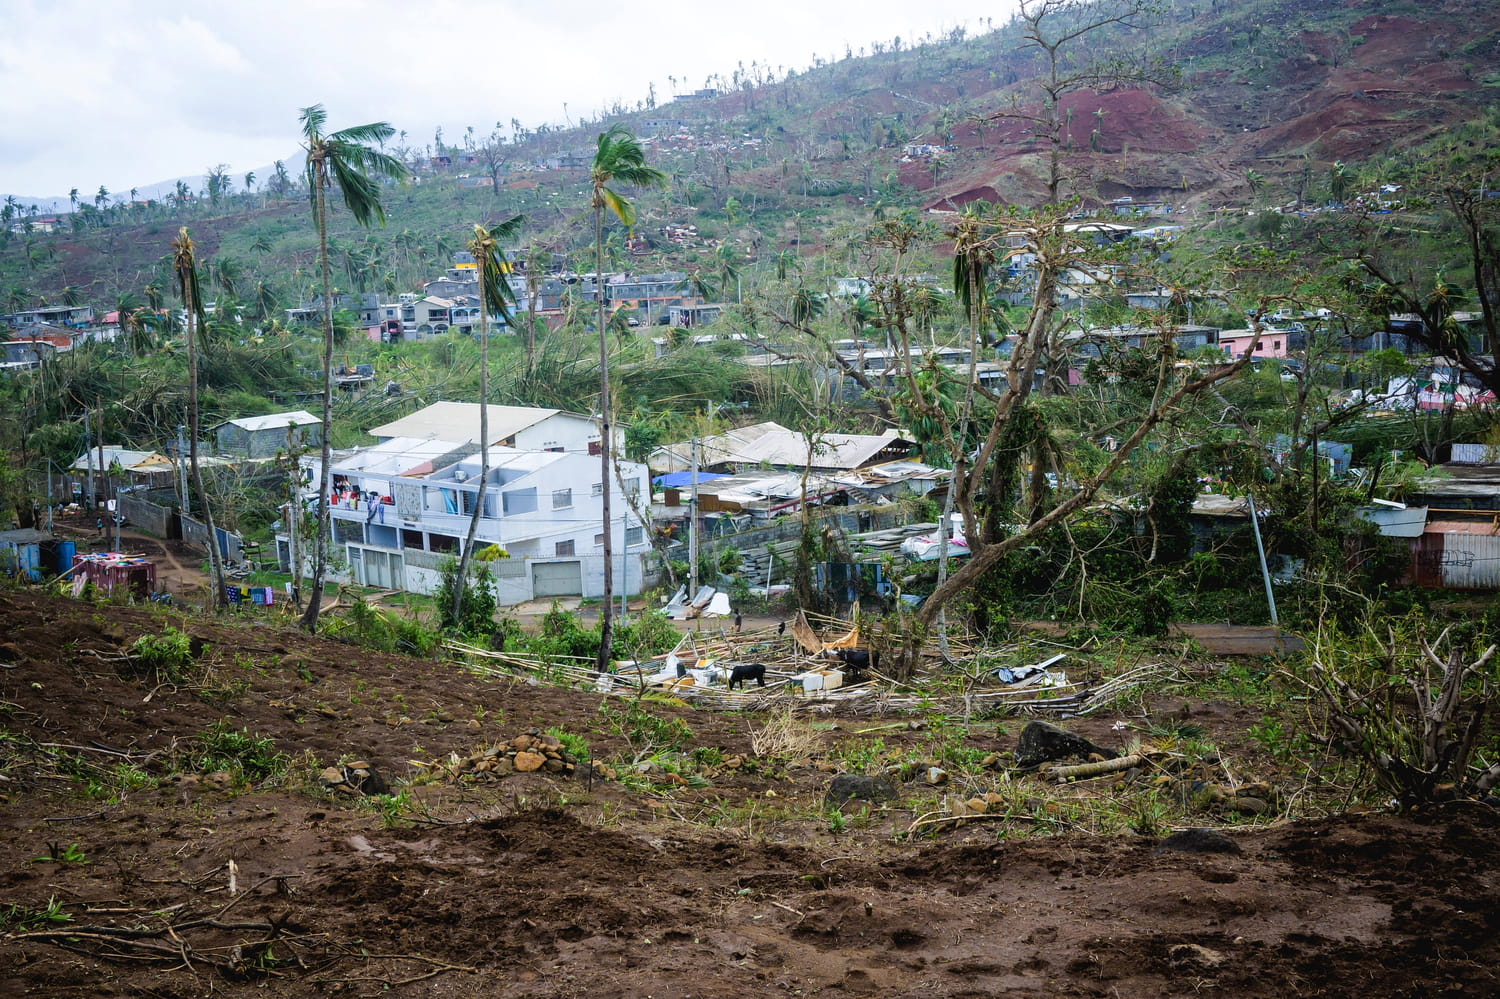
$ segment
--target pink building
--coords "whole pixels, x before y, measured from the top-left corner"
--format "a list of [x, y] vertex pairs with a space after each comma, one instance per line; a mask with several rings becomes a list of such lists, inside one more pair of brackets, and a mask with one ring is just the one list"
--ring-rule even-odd
[[[1261, 332], [1259, 340], [1251, 356], [1255, 358], [1286, 358], [1294, 347], [1292, 341], [1294, 336], [1301, 337], [1296, 331], [1266, 328]], [[1255, 332], [1246, 328], [1242, 330], [1222, 330], [1219, 335], [1219, 344], [1231, 359], [1241, 357], [1255, 339]], [[1301, 348], [1300, 340], [1295, 347]]]

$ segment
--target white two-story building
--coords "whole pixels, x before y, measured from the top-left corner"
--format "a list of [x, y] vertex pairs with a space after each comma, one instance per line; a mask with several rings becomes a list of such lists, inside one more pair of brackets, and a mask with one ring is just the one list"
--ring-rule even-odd
[[[603, 596], [603, 493], [611, 489], [615, 593], [640, 593], [650, 544], [626, 494], [632, 494], [644, 510], [650, 501], [639, 493], [649, 488], [646, 467], [621, 461], [611, 482], [602, 483], [599, 459], [584, 452], [490, 448], [490, 471], [476, 538], [476, 551], [495, 544], [510, 556], [490, 563], [501, 605], [560, 595]], [[330, 471], [333, 487], [332, 531], [336, 563], [330, 575], [359, 584], [422, 593], [437, 592], [443, 559], [459, 555], [479, 491], [481, 460], [476, 443], [395, 437], [335, 458]], [[306, 460], [312, 483], [320, 480], [317, 457]]]
[[[590, 416], [555, 409], [491, 404], [487, 407], [489, 443], [524, 450], [575, 452], [599, 455], [600, 434], [597, 420]], [[428, 439], [478, 444], [480, 440], [480, 407], [478, 403], [436, 402], [407, 416], [367, 431], [381, 442], [397, 438]], [[616, 423], [612, 437], [615, 453], [623, 447], [623, 427]]]

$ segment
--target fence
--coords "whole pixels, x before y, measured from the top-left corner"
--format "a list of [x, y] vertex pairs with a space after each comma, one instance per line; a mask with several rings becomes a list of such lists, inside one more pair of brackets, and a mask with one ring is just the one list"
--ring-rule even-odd
[[[815, 531], [821, 532], [825, 525], [847, 535], [902, 526], [912, 519], [909, 512], [896, 505], [888, 507], [851, 508], [847, 507], [822, 507], [810, 511]], [[800, 537], [802, 525], [799, 513], [782, 518], [766, 526], [732, 534], [700, 538], [700, 550], [706, 554], [728, 549], [747, 551]]]
[[[207, 551], [208, 541], [207, 527], [201, 522], [184, 514], [179, 516], [183, 540], [187, 544]], [[234, 562], [243, 562], [245, 558], [242, 538], [220, 528], [216, 528], [215, 533], [218, 539], [218, 546], [221, 557]]]

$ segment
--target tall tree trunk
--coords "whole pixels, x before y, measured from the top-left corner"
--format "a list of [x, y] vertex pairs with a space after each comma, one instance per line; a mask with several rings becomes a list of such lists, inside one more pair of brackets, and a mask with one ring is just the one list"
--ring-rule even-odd
[[210, 505], [203, 483], [198, 453], [198, 441], [200, 434], [200, 417], [198, 389], [197, 342], [197, 317], [198, 303], [194, 301], [190, 285], [184, 282], [186, 320], [185, 333], [187, 345], [189, 388], [189, 461], [193, 490], [197, 497], [207, 534], [207, 550], [214, 591], [211, 603], [216, 609], [225, 606], [227, 602], [224, 571]]
[[324, 311], [322, 441], [320, 451], [321, 465], [317, 511], [317, 531], [313, 577], [308, 605], [300, 622], [301, 627], [310, 632], [315, 630], [319, 617], [329, 555], [331, 470], [331, 424], [333, 393], [332, 359], [334, 342], [333, 317], [326, 222], [326, 200], [324, 188], [320, 183], [315, 193], [315, 209], [318, 233]]
[[602, 236], [603, 202], [598, 202], [595, 206], [597, 324], [600, 349], [600, 421], [601, 433], [600, 448], [601, 460], [603, 552], [603, 605], [601, 611], [600, 640], [597, 668], [603, 673], [610, 667], [613, 624], [612, 598], [613, 594], [610, 463], [612, 428], [606, 314], [603, 292], [603, 245]]
[[481, 356], [480, 379], [480, 421], [481, 475], [467, 532], [458, 564], [453, 596], [452, 617], [456, 627], [463, 622], [461, 611], [473, 549], [485, 499], [490, 466], [489, 455], [487, 406], [488, 384], [488, 327], [484, 279], [486, 261], [481, 259], [477, 268], [478, 292], [480, 307], [480, 350]]

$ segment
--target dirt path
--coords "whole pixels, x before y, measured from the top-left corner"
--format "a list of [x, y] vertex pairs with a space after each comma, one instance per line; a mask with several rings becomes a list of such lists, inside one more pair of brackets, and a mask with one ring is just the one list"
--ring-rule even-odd
[[[192, 598], [203, 594], [209, 585], [209, 575], [201, 568], [203, 556], [180, 541], [163, 539], [133, 529], [127, 525], [120, 532], [120, 548], [126, 553], [140, 555], [157, 562], [157, 589], [171, 593], [175, 599]], [[102, 537], [92, 521], [85, 513], [55, 518], [54, 531], [58, 537], [74, 541], [81, 553], [115, 550], [114, 531], [108, 528]]]

